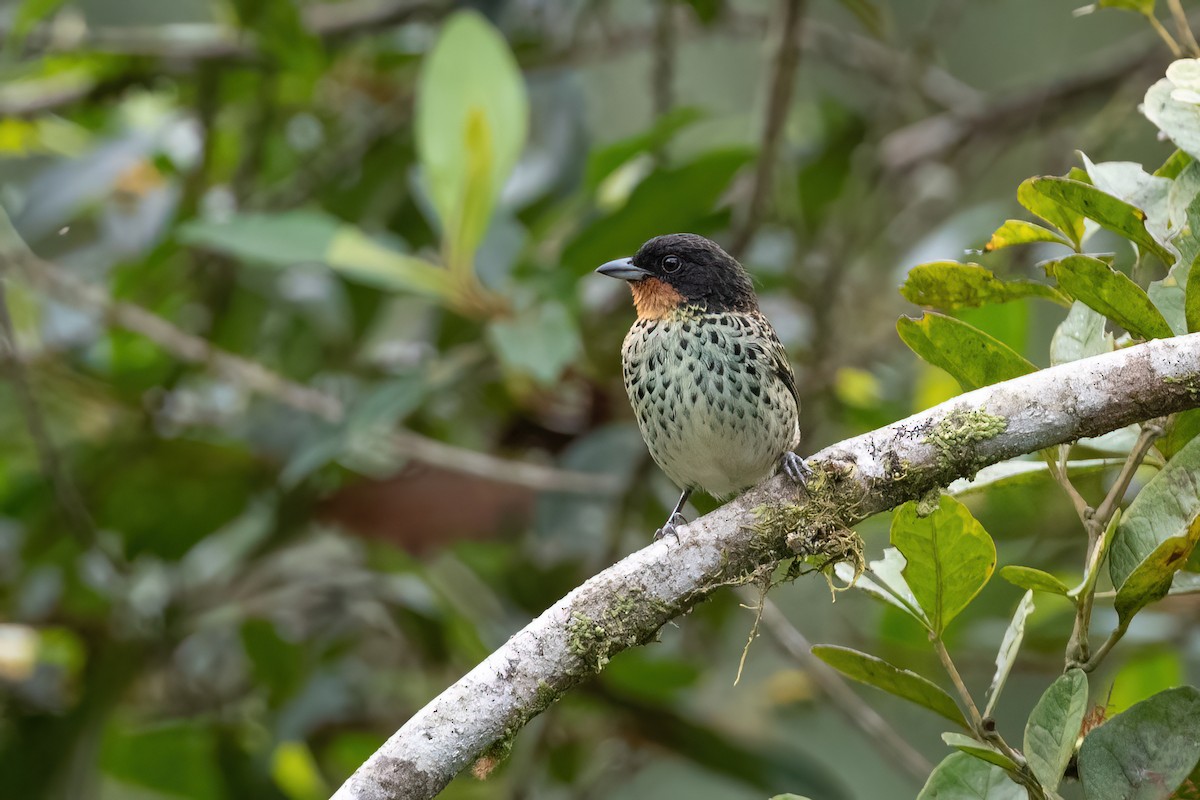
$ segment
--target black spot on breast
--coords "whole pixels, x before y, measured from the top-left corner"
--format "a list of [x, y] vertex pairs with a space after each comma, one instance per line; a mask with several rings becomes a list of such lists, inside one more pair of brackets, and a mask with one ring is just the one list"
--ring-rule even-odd
[[724, 392], [725, 387], [724, 380], [718, 376], [713, 379], [713, 386], [715, 391], [720, 394]]
[[724, 365], [720, 362], [716, 362], [714, 365], [714, 371], [717, 376], [721, 376], [724, 375]]
[[734, 358], [740, 358], [742, 353], [742, 348], [740, 344], [735, 342], [733, 345], [733, 350], [732, 350]]
[[759, 385], [751, 382], [748, 386], [751, 393], [755, 397], [759, 397], [761, 393], [761, 389]]
[[715, 345], [720, 343], [720, 338], [719, 333], [715, 330], [709, 330], [709, 339], [711, 343]]

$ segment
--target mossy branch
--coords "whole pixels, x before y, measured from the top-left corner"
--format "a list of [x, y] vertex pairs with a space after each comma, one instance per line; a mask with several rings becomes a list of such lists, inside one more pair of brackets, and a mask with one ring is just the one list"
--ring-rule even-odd
[[516, 634], [478, 666], [409, 719], [335, 794], [336, 800], [414, 800], [433, 797], [460, 771], [485, 757], [493, 762], [526, 722], [575, 685], [599, 671], [618, 652], [654, 640], [663, 624], [685, 613], [719, 587], [749, 581], [784, 558], [832, 556], [855, 558], [855, 547], [841, 532], [872, 514], [895, 507], [1002, 460], [1200, 406], [1200, 333], [1142, 344], [1109, 354], [1058, 366], [969, 393], [884, 428], [829, 447], [808, 459], [820, 476], [804, 499], [784, 477], [774, 477], [681, 530], [678, 542], [668, 538], [645, 547], [585, 582]]

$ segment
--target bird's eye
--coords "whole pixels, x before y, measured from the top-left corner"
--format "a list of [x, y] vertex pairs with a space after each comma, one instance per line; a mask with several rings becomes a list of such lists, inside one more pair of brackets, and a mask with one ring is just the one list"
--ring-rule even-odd
[[667, 255], [662, 262], [662, 267], [665, 273], [673, 273], [679, 270], [682, 265], [682, 261], [678, 256], [672, 255]]

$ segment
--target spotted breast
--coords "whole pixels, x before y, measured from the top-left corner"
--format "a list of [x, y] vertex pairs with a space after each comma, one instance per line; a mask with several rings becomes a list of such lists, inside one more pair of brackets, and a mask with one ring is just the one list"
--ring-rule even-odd
[[794, 378], [782, 346], [766, 318], [759, 311], [711, 313], [684, 306], [657, 317], [640, 317], [627, 334], [623, 347], [623, 379], [643, 437], [656, 464], [681, 488], [702, 490], [719, 498], [731, 496], [772, 472], [781, 455], [799, 445], [799, 404]]

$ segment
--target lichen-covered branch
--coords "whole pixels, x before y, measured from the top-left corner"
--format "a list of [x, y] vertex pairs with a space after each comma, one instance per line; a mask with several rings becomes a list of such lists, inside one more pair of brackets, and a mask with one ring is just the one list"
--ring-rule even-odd
[[677, 542], [667, 538], [636, 552], [581, 585], [508, 640], [506, 644], [408, 720], [335, 794], [336, 800], [413, 800], [432, 797], [467, 765], [500, 756], [519, 729], [571, 687], [603, 668], [615, 653], [654, 639], [665, 622], [682, 614], [719, 587], [744, 581], [765, 567], [823, 540], [845, 541], [829, 534], [997, 462], [1083, 437], [1095, 436], [1140, 421], [1200, 406], [1200, 334], [1191, 334], [1062, 365], [969, 393], [884, 428], [828, 447], [808, 460], [819, 473], [806, 500], [783, 477], [772, 478], [683, 529]]

